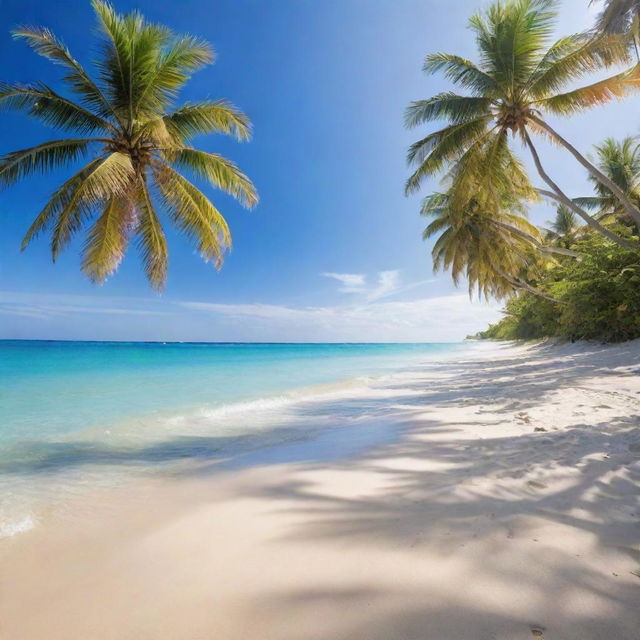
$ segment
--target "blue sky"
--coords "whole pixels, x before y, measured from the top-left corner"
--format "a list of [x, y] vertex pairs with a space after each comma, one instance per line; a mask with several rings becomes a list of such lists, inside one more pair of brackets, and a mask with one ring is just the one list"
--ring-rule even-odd
[[[23, 253], [19, 252], [20, 239], [50, 193], [68, 172], [39, 176], [1, 193], [0, 276], [0, 338], [31, 338], [165, 340], [366, 341], [457, 340], [499, 318], [499, 304], [469, 303], [465, 288], [455, 290], [447, 274], [432, 274], [428, 244], [420, 240], [423, 223], [417, 212], [420, 197], [404, 198], [403, 184], [408, 172], [404, 159], [406, 148], [419, 134], [403, 129], [402, 114], [408, 102], [450, 87], [444, 80], [420, 73], [424, 54], [442, 49], [474, 58], [474, 43], [466, 27], [467, 16], [485, 4], [476, 0], [199, 0], [162, 2], [121, 0], [114, 3], [121, 12], [137, 7], [150, 19], [206, 38], [217, 48], [218, 62], [195, 75], [182, 95], [185, 100], [226, 97], [245, 110], [254, 123], [254, 140], [243, 145], [217, 135], [197, 140], [199, 146], [235, 159], [256, 183], [262, 202], [249, 213], [223, 194], [204, 188], [231, 223], [234, 246], [221, 272], [202, 262], [188, 241], [169, 230], [170, 270], [166, 291], [160, 296], [149, 289], [134, 249], [130, 251], [117, 274], [97, 288], [79, 273], [79, 240], [52, 265], [46, 237], [36, 241]], [[20, 24], [44, 25], [56, 32], [84, 64], [91, 61], [96, 22], [86, 0], [46, 3], [41, 0], [0, 0], [0, 33], [1, 79], [7, 81], [43, 80], [59, 88], [60, 70], [10, 38], [9, 29]], [[637, 134], [638, 101], [634, 99], [554, 124], [584, 152], [607, 135]], [[0, 149], [3, 153], [53, 138], [57, 134], [17, 114], [0, 113]], [[564, 152], [542, 146], [548, 169], [573, 196], [588, 189], [582, 170]], [[560, 33], [575, 32], [589, 25], [593, 14], [586, 0], [565, 0], [561, 5]], [[551, 210], [539, 208], [532, 215], [537, 223], [552, 217]]]

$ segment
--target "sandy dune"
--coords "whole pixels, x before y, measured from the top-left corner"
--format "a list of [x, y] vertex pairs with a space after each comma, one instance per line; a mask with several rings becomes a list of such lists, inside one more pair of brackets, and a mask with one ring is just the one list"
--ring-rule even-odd
[[394, 380], [382, 408], [363, 407], [363, 425], [380, 421], [397, 426], [395, 440], [353, 456], [317, 462], [268, 463], [242, 470], [180, 474], [176, 478], [139, 482], [101, 496], [98, 504], [83, 497], [30, 532], [0, 542], [0, 637], [4, 640], [344, 640], [512, 640], [542, 637], [548, 640], [639, 640], [640, 629], [640, 343], [617, 346], [492, 347], [462, 361], [434, 364]]

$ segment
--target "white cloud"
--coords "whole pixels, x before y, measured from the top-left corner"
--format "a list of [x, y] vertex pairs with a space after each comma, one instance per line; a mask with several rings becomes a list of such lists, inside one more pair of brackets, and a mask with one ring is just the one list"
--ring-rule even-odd
[[433, 279], [414, 282], [406, 284], [402, 284], [400, 270], [385, 270], [377, 273], [377, 283], [372, 285], [367, 285], [367, 280], [365, 274], [353, 274], [345, 273], [325, 272], [320, 275], [340, 281], [342, 285], [338, 290], [343, 293], [362, 294], [364, 300], [371, 302], [392, 296], [398, 293], [403, 292], [434, 281]]
[[365, 284], [366, 280], [365, 275], [361, 274], [338, 273], [332, 272], [325, 272], [320, 275], [339, 281], [342, 285], [339, 290], [344, 293], [357, 293], [365, 291]]
[[400, 271], [396, 270], [390, 270], [386, 271], [382, 271], [378, 273], [378, 282], [377, 286], [367, 293], [367, 298], [368, 300], [372, 301], [387, 297], [398, 291], [400, 287]]
[[399, 341], [403, 342], [438, 341], [457, 341], [484, 328], [501, 317], [498, 306], [470, 301], [466, 295], [454, 295], [400, 302], [372, 302], [368, 304], [295, 308], [287, 306], [258, 304], [230, 304], [195, 302], [181, 303], [185, 308], [231, 319], [253, 335], [258, 331], [264, 340], [275, 339], [297, 341]]
[[116, 340], [129, 340], [323, 342], [427, 342], [456, 341], [487, 326], [500, 318], [498, 305], [471, 302], [466, 295], [458, 294], [405, 301], [387, 300], [388, 295], [413, 287], [419, 283], [399, 286], [394, 276], [379, 277], [379, 281], [358, 303], [304, 307], [258, 303], [229, 304], [200, 301], [174, 301], [161, 298], [141, 299], [92, 296], [57, 296], [52, 294], [0, 293], [0, 313], [16, 317], [16, 324], [1, 337], [32, 337]]

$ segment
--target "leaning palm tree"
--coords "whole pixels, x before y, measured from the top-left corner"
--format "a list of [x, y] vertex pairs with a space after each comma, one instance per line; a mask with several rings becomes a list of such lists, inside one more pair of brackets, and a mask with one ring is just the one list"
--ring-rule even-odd
[[476, 160], [479, 153], [509, 137], [518, 137], [530, 151], [539, 174], [549, 188], [538, 190], [541, 195], [563, 204], [585, 220], [590, 226], [617, 243], [630, 248], [638, 246], [604, 226], [568, 197], [544, 169], [531, 134], [542, 135], [569, 151], [593, 178], [609, 188], [636, 223], [640, 225], [640, 211], [615, 184], [552, 127], [545, 119], [546, 114], [567, 115], [620, 98], [640, 86], [640, 65], [579, 88], [569, 88], [583, 75], [617, 63], [626, 64], [630, 59], [626, 41], [618, 36], [606, 36], [596, 40], [584, 34], [562, 38], [550, 46], [549, 40], [556, 17], [553, 0], [513, 0], [506, 2], [496, 2], [484, 13], [473, 16], [470, 22], [480, 53], [478, 64], [453, 54], [439, 53], [426, 56], [424, 70], [430, 73], [441, 71], [456, 84], [469, 91], [471, 95], [462, 95], [451, 92], [440, 93], [429, 99], [413, 102], [407, 110], [406, 123], [410, 128], [434, 120], [448, 120], [447, 126], [419, 140], [410, 147], [408, 160], [417, 167], [406, 183], [407, 194], [416, 191], [426, 177], [436, 174], [452, 164], [458, 163], [486, 177], [493, 169], [492, 163], [481, 163]]
[[478, 171], [469, 172], [464, 164], [456, 163], [442, 180], [448, 190], [429, 195], [422, 201], [421, 214], [433, 219], [423, 233], [424, 240], [438, 234], [432, 250], [434, 271], [445, 269], [450, 271], [455, 285], [464, 276], [468, 282], [470, 296], [476, 289], [479, 296], [502, 298], [508, 297], [523, 289], [544, 297], [549, 297], [526, 281], [541, 263], [548, 263], [553, 253], [577, 257], [577, 253], [566, 249], [544, 245], [539, 230], [526, 219], [527, 211], [525, 202], [538, 199], [535, 191], [529, 182], [524, 168], [511, 153], [505, 143], [484, 150], [475, 157], [481, 166], [492, 164], [492, 170], [482, 183], [475, 181]]
[[[595, 146], [595, 160], [599, 169], [626, 194], [627, 198], [637, 206], [640, 206], [640, 146], [634, 138], [626, 137], [620, 141], [610, 138]], [[632, 222], [624, 208], [608, 187], [599, 182], [592, 180], [596, 195], [591, 197], [583, 197], [574, 199], [582, 207], [596, 211], [599, 220], [611, 219], [625, 223]]]
[[215, 59], [210, 44], [191, 36], [177, 36], [165, 27], [147, 22], [138, 12], [120, 16], [106, 1], [92, 1], [103, 34], [101, 55], [95, 64], [96, 74], [94, 79], [48, 29], [27, 27], [14, 30], [14, 36], [25, 41], [39, 54], [63, 67], [72, 99], [43, 84], [0, 84], [0, 107], [21, 110], [51, 126], [73, 132], [76, 137], [51, 140], [37, 146], [6, 154], [0, 160], [0, 184], [6, 186], [32, 174], [68, 166], [88, 155], [89, 161], [54, 192], [25, 235], [23, 248], [42, 231], [51, 232], [51, 252], [54, 260], [80, 230], [88, 226], [81, 267], [94, 282], [102, 282], [117, 269], [132, 238], [137, 240], [148, 279], [155, 288], [162, 289], [166, 279], [168, 252], [159, 212], [164, 213], [179, 230], [194, 240], [202, 257], [220, 266], [231, 237], [225, 219], [204, 193], [181, 173], [182, 169], [228, 193], [250, 208], [257, 203], [257, 194], [250, 180], [235, 164], [220, 155], [195, 149], [189, 143], [196, 134], [223, 133], [244, 141], [250, 137], [250, 122], [242, 112], [225, 100], [208, 100], [176, 106], [178, 92], [194, 72]]
[[423, 232], [424, 240], [437, 235], [432, 251], [434, 271], [449, 270], [455, 285], [463, 277], [467, 279], [470, 296], [476, 290], [479, 297], [502, 299], [508, 298], [523, 290], [553, 301], [558, 301], [532, 285], [527, 281], [537, 268], [539, 260], [536, 250], [540, 246], [537, 229], [520, 214], [504, 211], [499, 214], [484, 211], [480, 202], [473, 198], [468, 201], [464, 210], [459, 210], [452, 206], [451, 194], [435, 193], [423, 199], [421, 214], [433, 219]]

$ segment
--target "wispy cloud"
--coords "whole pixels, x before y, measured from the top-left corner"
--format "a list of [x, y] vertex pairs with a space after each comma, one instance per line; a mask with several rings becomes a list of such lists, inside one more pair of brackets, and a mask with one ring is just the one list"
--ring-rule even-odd
[[400, 271], [396, 270], [379, 271], [377, 285], [367, 293], [367, 300], [374, 301], [389, 296], [397, 292], [400, 287]]
[[433, 281], [433, 279], [422, 280], [409, 283], [402, 283], [400, 270], [385, 270], [377, 273], [377, 279], [374, 284], [368, 285], [366, 274], [351, 274], [345, 273], [325, 272], [320, 275], [335, 279], [343, 284], [338, 290], [343, 293], [362, 294], [364, 300], [371, 302], [392, 296], [396, 294], [410, 290]]
[[[200, 301], [174, 301], [161, 298], [146, 299], [87, 296], [56, 296], [52, 294], [0, 293], [0, 314], [16, 317], [15, 324], [0, 337], [33, 337], [117, 340], [270, 341], [420, 342], [425, 341], [456, 341], [483, 328], [500, 317], [498, 306], [471, 302], [466, 295], [459, 294], [410, 300], [389, 300], [389, 295], [417, 286], [418, 282], [400, 285], [395, 275], [387, 275], [377, 280], [356, 303], [318, 306], [299, 306], [262, 303], [242, 303], [236, 304]], [[2, 323], [8, 327], [8, 318]]]
[[45, 319], [54, 316], [65, 316], [83, 314], [97, 315], [160, 316], [167, 315], [167, 310], [150, 309], [148, 301], [129, 298], [110, 298], [104, 299], [99, 297], [66, 295], [36, 294], [17, 292], [0, 292], [0, 314]]
[[304, 340], [375, 341], [456, 341], [485, 327], [490, 322], [495, 322], [500, 316], [497, 306], [470, 301], [466, 295], [454, 295], [400, 302], [374, 301], [362, 304], [312, 307], [298, 307], [262, 304], [231, 304], [196, 302], [182, 302], [182, 306], [191, 310], [228, 318], [253, 334], [258, 329], [268, 336], [280, 335], [280, 339]]
[[364, 291], [365, 289], [366, 278], [364, 274], [336, 273], [334, 272], [323, 272], [322, 276], [334, 279], [341, 283], [340, 292], [347, 293], [359, 293]]

